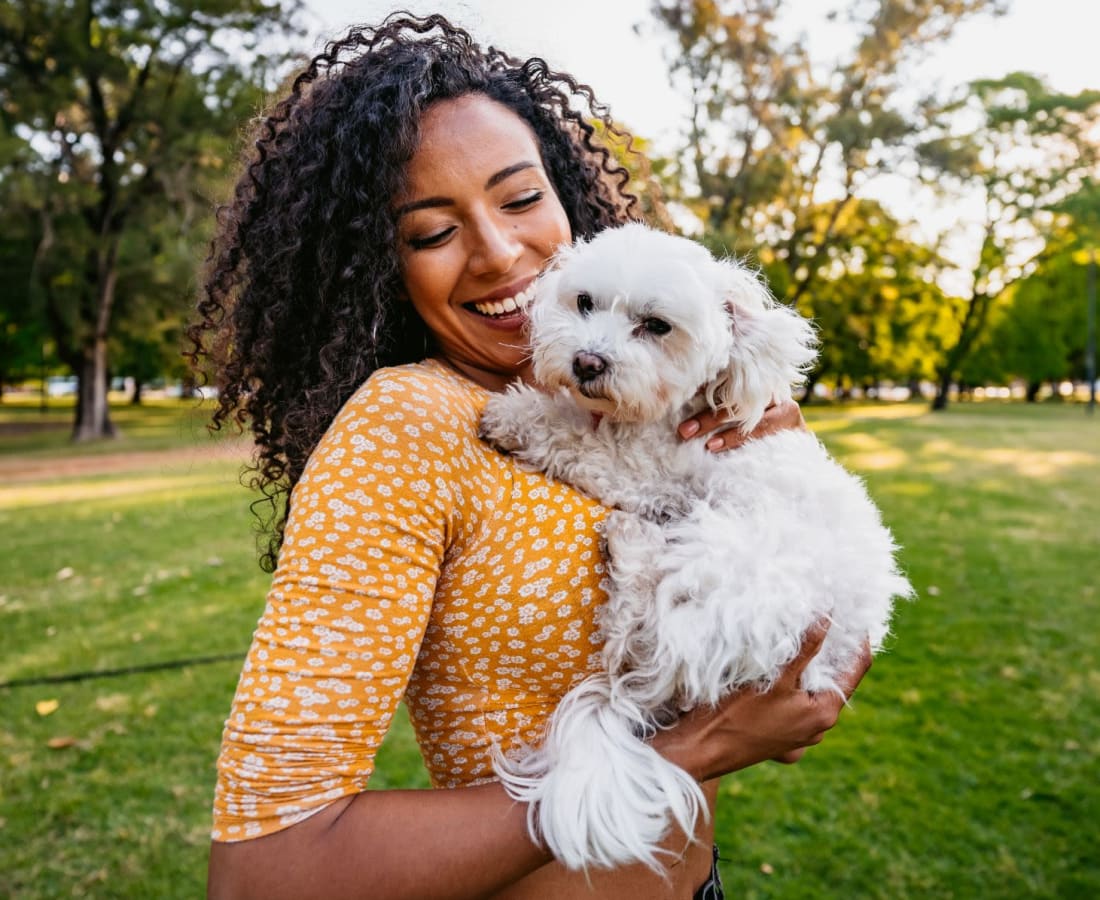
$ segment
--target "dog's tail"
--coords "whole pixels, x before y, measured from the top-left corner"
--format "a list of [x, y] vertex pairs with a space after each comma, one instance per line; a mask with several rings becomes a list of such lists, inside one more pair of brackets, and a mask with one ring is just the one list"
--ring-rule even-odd
[[695, 780], [637, 736], [650, 725], [645, 715], [612, 691], [608, 674], [599, 672], [572, 689], [553, 714], [543, 744], [516, 761], [498, 754], [495, 768], [511, 798], [529, 804], [528, 825], [533, 838], [541, 842], [569, 869], [610, 868], [641, 861], [659, 873], [664, 871], [657, 854], [673, 823], [691, 840], [698, 816], [709, 814], [702, 791]]

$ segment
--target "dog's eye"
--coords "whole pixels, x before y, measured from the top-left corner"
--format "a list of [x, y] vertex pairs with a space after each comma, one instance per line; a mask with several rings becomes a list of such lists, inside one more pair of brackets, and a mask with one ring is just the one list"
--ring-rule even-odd
[[662, 319], [654, 317], [648, 317], [642, 323], [642, 327], [648, 332], [654, 335], [665, 335], [671, 331], [671, 324]]
[[593, 300], [590, 294], [586, 292], [580, 292], [577, 296], [577, 309], [582, 315], [586, 315], [592, 311], [594, 307]]

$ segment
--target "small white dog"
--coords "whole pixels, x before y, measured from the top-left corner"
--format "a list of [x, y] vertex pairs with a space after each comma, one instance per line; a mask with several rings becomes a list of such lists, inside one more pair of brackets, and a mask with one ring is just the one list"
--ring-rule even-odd
[[675, 426], [705, 407], [730, 413], [748, 434], [770, 404], [787, 398], [815, 357], [813, 329], [799, 314], [773, 301], [757, 277], [731, 260], [716, 260], [701, 245], [632, 223], [561, 251], [539, 282], [530, 318], [534, 377], [542, 389], [522, 385], [489, 399], [480, 427], [488, 442], [614, 508], [604, 525], [612, 590], [600, 618], [606, 671], [589, 677], [566, 696], [553, 716], [542, 744], [516, 759], [497, 758], [497, 772], [512, 797], [530, 804], [529, 827], [568, 868], [609, 867], [640, 861], [658, 869], [659, 844], [673, 822], [690, 835], [706, 807], [698, 784], [644, 741], [687, 709], [716, 703], [728, 692], [750, 685], [766, 689], [797, 654], [807, 629], [824, 617], [832, 620], [825, 642], [802, 676], [807, 691], [839, 690], [836, 679], [852, 667], [865, 640], [877, 651], [887, 633], [894, 598], [912, 593], [894, 560], [895, 544], [859, 480], [840, 468], [810, 432], [786, 429], [719, 456], [706, 451], [702, 440], [679, 441]]

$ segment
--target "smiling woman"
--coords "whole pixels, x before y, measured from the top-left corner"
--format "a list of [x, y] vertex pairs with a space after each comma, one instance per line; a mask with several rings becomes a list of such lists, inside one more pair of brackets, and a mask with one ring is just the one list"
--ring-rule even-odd
[[[263, 122], [232, 202], [222, 210], [193, 338], [195, 362], [213, 370], [220, 391], [214, 424], [248, 423], [257, 447], [255, 484], [273, 501], [289, 494], [285, 519], [277, 517], [265, 564], [278, 565], [226, 725], [218, 765], [209, 885], [211, 897], [498, 897], [613, 898], [715, 896], [712, 817], [699, 819], [691, 836], [674, 830], [665, 837], [666, 867], [570, 872], [527, 829], [527, 809], [512, 802], [495, 776], [494, 756], [535, 740], [562, 698], [601, 664], [597, 612], [604, 598], [600, 534], [606, 509], [574, 489], [531, 472], [477, 440], [477, 419], [490, 394], [527, 375], [526, 312], [534, 281], [559, 245], [630, 220], [636, 202], [623, 188], [629, 178], [596, 139], [593, 119], [617, 136], [606, 110], [570, 77], [480, 46], [444, 19], [398, 16], [375, 28], [356, 29], [313, 60]], [[719, 710], [693, 713], [653, 739], [660, 752], [696, 778], [713, 807], [718, 775], [773, 757], [791, 761], [835, 721], [841, 702], [798, 690], [798, 675], [821, 643], [815, 635], [774, 690], [733, 695]], [[366, 791], [379, 744], [404, 697], [435, 791]], [[800, 421], [795, 409], [770, 415], [765, 430]]]
[[481, 95], [473, 94], [436, 104], [422, 116], [420, 145], [408, 168], [408, 185], [397, 209], [405, 290], [411, 303], [432, 334], [444, 359], [480, 385], [497, 391], [528, 370], [524, 338], [525, 309], [533, 293], [534, 280], [557, 247], [572, 240], [568, 217], [544, 168], [536, 138], [529, 126], [504, 106]]

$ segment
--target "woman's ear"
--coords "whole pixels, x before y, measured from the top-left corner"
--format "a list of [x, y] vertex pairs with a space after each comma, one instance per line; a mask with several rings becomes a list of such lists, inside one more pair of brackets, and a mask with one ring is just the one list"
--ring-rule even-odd
[[719, 281], [733, 339], [727, 364], [706, 391], [707, 400], [713, 409], [724, 412], [739, 422], [741, 431], [746, 434], [753, 430], [772, 403], [790, 399], [792, 386], [801, 383], [817, 358], [815, 331], [811, 322], [789, 307], [774, 300], [759, 276], [731, 260], [724, 260], [719, 263], [725, 271]]

